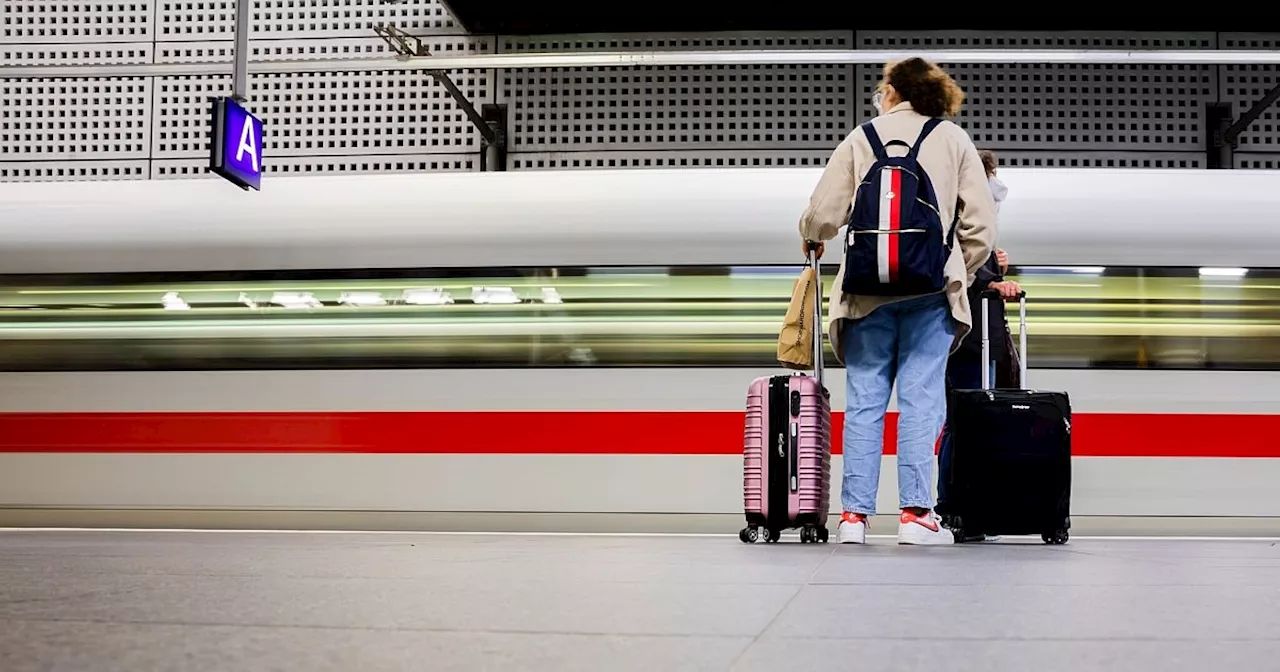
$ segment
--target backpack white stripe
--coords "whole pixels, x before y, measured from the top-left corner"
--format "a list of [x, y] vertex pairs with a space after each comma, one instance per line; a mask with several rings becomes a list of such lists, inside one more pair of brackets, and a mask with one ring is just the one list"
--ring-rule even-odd
[[[887, 232], [891, 226], [891, 209], [894, 204], [895, 195], [892, 190], [892, 169], [886, 168], [881, 170], [879, 178], [880, 190], [880, 201], [878, 211], [878, 227], [880, 231]], [[886, 284], [890, 283], [890, 240], [891, 234], [882, 233], [877, 236], [877, 267], [880, 282]]]

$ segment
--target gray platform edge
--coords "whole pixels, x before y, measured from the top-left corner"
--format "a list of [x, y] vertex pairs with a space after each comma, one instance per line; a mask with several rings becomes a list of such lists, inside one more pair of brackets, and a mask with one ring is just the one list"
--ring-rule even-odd
[[[0, 508], [0, 527], [21, 528], [43, 527], [76, 528], [312, 530], [481, 532], [685, 534], [735, 534], [744, 524], [741, 514], [457, 512], [178, 509]], [[1238, 536], [1280, 537], [1280, 517], [1143, 517], [1073, 516], [1071, 533], [1076, 536]], [[872, 534], [896, 534], [896, 516], [881, 516], [872, 519]], [[837, 520], [833, 517], [828, 524], [833, 530]]]

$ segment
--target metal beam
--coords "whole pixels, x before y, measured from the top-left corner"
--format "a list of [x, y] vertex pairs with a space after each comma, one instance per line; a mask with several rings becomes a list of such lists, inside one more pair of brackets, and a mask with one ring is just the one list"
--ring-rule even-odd
[[[1065, 50], [960, 50], [938, 51], [836, 50], [730, 50], [714, 51], [518, 53], [459, 56], [367, 59], [325, 59], [294, 61], [263, 61], [254, 63], [255, 74], [344, 72], [366, 70], [431, 70], [596, 67], [627, 67], [834, 64], [877, 64], [918, 56], [942, 63], [1144, 64], [1183, 65], [1252, 64], [1280, 64], [1280, 51], [1248, 50], [1184, 50], [1095, 51]], [[182, 76], [225, 74], [225, 63], [174, 63], [73, 66], [0, 66], [0, 78], [48, 78]]]
[[494, 135], [494, 140], [485, 145], [480, 168], [485, 171], [505, 171], [507, 154], [507, 115], [508, 109], [506, 104], [484, 104], [482, 108], [482, 115], [487, 126]]
[[1209, 141], [1207, 147], [1207, 166], [1212, 169], [1227, 169], [1234, 168], [1234, 150], [1238, 147], [1240, 135], [1269, 108], [1280, 98], [1280, 84], [1277, 84], [1235, 121], [1231, 121], [1232, 107], [1230, 103], [1209, 103], [1207, 110], [1207, 126], [1209, 133]]
[[250, 0], [235, 0], [236, 6], [234, 56], [233, 75], [233, 98], [242, 102], [247, 101], [248, 91], [248, 63], [250, 20]]
[[[490, 148], [500, 144], [504, 145], [499, 150], [505, 154], [505, 136], [480, 114], [452, 80], [446, 71], [439, 69], [429, 69], [424, 71], [437, 82], [443, 86], [480, 134], [485, 148], [482, 158], [490, 155]], [[391, 50], [397, 53], [401, 61], [417, 58], [431, 58], [430, 51], [420, 39], [405, 32], [391, 24], [374, 27], [374, 31], [388, 46]], [[433, 65], [437, 59], [431, 60]]]
[[458, 88], [446, 72], [438, 70], [425, 71], [445, 88], [460, 108], [482, 136], [484, 143], [488, 145], [495, 143], [499, 140], [493, 130], [473, 105]]
[[[404, 62], [416, 58], [422, 59], [431, 58], [431, 54], [425, 44], [418, 38], [402, 31], [393, 25], [374, 26], [374, 31], [387, 44], [390, 49], [398, 54], [398, 60]], [[474, 106], [458, 88], [447, 73], [440, 69], [427, 69], [426, 73], [443, 86], [464, 113], [481, 134], [486, 145], [493, 142], [497, 139]], [[437, 59], [431, 60], [433, 65]]]
[[1228, 102], [1211, 102], [1206, 105], [1205, 127], [1208, 137], [1206, 144], [1206, 167], [1210, 169], [1230, 169], [1234, 167], [1233, 151], [1232, 144], [1225, 141], [1227, 131], [1232, 124], [1232, 104]]
[[1224, 131], [1224, 141], [1234, 146], [1238, 143], [1239, 135], [1246, 129], [1280, 98], [1280, 84], [1278, 84], [1248, 110], [1235, 122]]

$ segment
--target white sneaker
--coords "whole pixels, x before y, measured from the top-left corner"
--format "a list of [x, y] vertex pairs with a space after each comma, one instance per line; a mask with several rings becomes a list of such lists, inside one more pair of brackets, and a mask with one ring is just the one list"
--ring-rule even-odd
[[954, 543], [954, 537], [952, 532], [941, 525], [940, 518], [932, 510], [922, 516], [917, 516], [909, 511], [903, 510], [900, 516], [900, 522], [898, 534], [898, 543], [906, 545], [949, 545]]
[[839, 534], [839, 543], [844, 544], [864, 544], [866, 540], [866, 532], [868, 525], [866, 515], [844, 512], [841, 519], [838, 530]]

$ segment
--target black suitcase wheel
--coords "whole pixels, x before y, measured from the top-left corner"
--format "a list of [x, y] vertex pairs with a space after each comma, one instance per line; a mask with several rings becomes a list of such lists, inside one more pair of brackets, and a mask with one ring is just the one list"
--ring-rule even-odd
[[1046, 544], [1053, 545], [1061, 545], [1066, 544], [1069, 538], [1069, 534], [1067, 530], [1058, 530], [1054, 532], [1042, 534], [1042, 539]]
[[754, 543], [758, 538], [758, 531], [756, 527], [748, 527], [741, 530], [739, 537], [743, 543]]
[[814, 529], [809, 527], [805, 527], [800, 530], [800, 540], [802, 544], [811, 543], [816, 543], [816, 533]]

